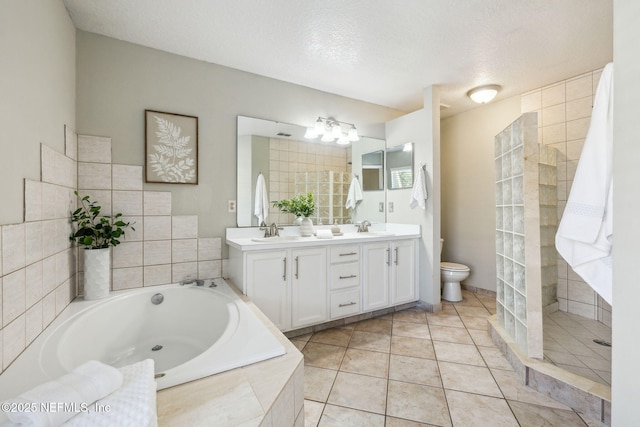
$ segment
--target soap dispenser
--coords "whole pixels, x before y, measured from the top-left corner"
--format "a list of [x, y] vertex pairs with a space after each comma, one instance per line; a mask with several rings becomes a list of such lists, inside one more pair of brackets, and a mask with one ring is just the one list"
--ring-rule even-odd
[[334, 223], [332, 227], [331, 226], [331, 231], [333, 235], [339, 235], [341, 234], [341, 230], [338, 224], [337, 220], [334, 220]]

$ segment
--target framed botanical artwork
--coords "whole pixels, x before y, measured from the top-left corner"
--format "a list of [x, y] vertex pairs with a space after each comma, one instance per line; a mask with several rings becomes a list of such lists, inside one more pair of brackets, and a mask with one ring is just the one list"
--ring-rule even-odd
[[146, 183], [154, 183], [198, 184], [198, 117], [150, 110], [145, 110], [145, 157]]

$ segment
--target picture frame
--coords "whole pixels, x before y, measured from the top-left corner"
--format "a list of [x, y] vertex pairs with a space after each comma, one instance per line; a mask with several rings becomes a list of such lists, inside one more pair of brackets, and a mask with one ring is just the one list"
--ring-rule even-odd
[[150, 183], [181, 184], [198, 185], [198, 117], [181, 114], [146, 109], [145, 114], [145, 182]]

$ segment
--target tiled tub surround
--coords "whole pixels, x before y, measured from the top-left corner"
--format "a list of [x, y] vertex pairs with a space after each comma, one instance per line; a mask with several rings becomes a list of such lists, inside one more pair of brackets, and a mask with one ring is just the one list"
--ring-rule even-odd
[[[143, 191], [143, 175], [142, 166], [111, 164], [111, 138], [79, 135], [78, 140], [78, 196], [88, 195], [102, 206], [102, 214], [123, 213], [123, 220], [134, 222], [135, 231], [127, 229], [125, 241], [113, 249], [112, 268], [112, 286], [114, 290], [173, 283], [188, 278], [213, 278], [222, 277], [221, 238], [198, 238], [198, 217], [194, 215], [172, 215], [171, 192]], [[83, 260], [81, 249], [79, 255], [79, 294], [82, 294]]]
[[556, 255], [554, 240], [557, 225], [556, 176], [555, 170], [556, 160], [555, 150], [537, 143], [537, 114], [525, 113], [495, 138], [496, 192], [496, 256], [497, 278], [497, 317], [499, 322], [525, 353], [532, 357], [542, 358], [543, 349], [542, 326], [542, 313], [544, 308], [550, 306], [555, 308], [557, 276]]
[[[249, 330], [244, 331], [249, 334], [264, 325], [264, 333], [269, 334], [285, 349], [286, 353], [268, 360], [203, 378], [160, 390], [157, 395], [157, 410], [160, 426], [192, 425], [215, 426], [257, 425], [290, 427], [303, 424], [303, 367], [301, 354], [255, 307], [251, 302], [245, 300], [238, 312], [256, 316]], [[84, 313], [92, 307], [99, 307], [103, 304], [127, 304], [135, 300], [128, 297], [130, 292], [156, 292], [152, 290], [134, 290], [116, 291], [121, 295], [112, 295], [109, 300], [73, 302], [62, 314], [0, 377], [0, 393], [4, 399], [17, 395], [21, 392], [45, 381], [48, 376], [63, 368], [50, 358], [46, 359], [44, 365], [37, 362], [41, 355], [54, 350], [49, 347], [61, 329], [57, 328], [75, 314]], [[160, 288], [163, 293], [208, 293], [217, 292], [168, 284], [169, 288]], [[167, 376], [158, 380], [161, 387], [163, 379], [170, 377], [173, 369], [175, 374], [184, 377], [186, 365], [165, 371]], [[218, 281], [224, 295], [234, 294], [233, 289]], [[63, 365], [71, 359], [63, 355]], [[233, 343], [229, 341], [223, 345], [233, 348]], [[213, 356], [209, 361], [222, 359]], [[0, 413], [0, 422], [4, 418]]]
[[[593, 100], [602, 69], [598, 69], [566, 80], [525, 93], [521, 97], [521, 112], [538, 112], [538, 143], [557, 149], [557, 182], [558, 218], [561, 218], [571, 186], [590, 122]], [[611, 327], [611, 306], [599, 297], [568, 265], [558, 254], [558, 287], [557, 296], [560, 310], [598, 320]]]
[[495, 310], [495, 298], [463, 291], [463, 303], [443, 303], [443, 311], [431, 313], [415, 308], [290, 339], [304, 354], [305, 426], [347, 426], [352, 425], [381, 426], [462, 426], [466, 427], [551, 425], [556, 426], [599, 426], [599, 422], [521, 384], [517, 374], [493, 343], [487, 329], [487, 319]]
[[258, 317], [278, 339], [285, 349], [286, 355], [159, 391], [157, 395], [158, 415], [159, 426], [239, 426], [284, 427], [301, 426], [305, 424], [303, 407], [304, 395], [304, 366], [302, 356], [295, 346], [277, 329], [251, 301], [241, 296]]
[[[69, 239], [72, 231], [70, 214], [76, 207], [77, 199], [73, 192], [78, 189], [81, 197], [88, 194], [102, 205], [104, 214], [123, 212], [126, 219], [135, 221], [136, 232], [127, 232], [127, 238], [113, 253], [113, 290], [169, 283], [188, 277], [221, 277], [221, 238], [197, 238], [197, 216], [171, 216], [171, 192], [142, 191], [142, 167], [111, 164], [111, 144], [109, 138], [80, 136], [65, 126], [65, 155], [61, 154], [43, 144], [41, 148], [41, 181], [25, 180], [25, 223], [0, 226], [0, 302], [0, 353], [2, 370], [6, 369], [63, 310], [75, 297], [82, 281], [76, 260], [82, 258]], [[219, 425], [223, 422], [234, 424], [274, 426], [303, 425], [302, 400], [303, 359], [296, 349], [250, 301], [245, 301], [288, 351], [284, 356], [163, 390], [158, 395], [159, 425]]]
[[70, 214], [75, 208], [76, 168], [77, 139], [75, 133], [67, 127], [65, 131], [65, 154], [61, 154], [45, 145], [41, 145], [41, 181], [25, 180], [25, 199], [24, 223], [0, 226], [2, 261], [0, 271], [0, 344], [1, 370], [5, 370], [15, 359], [55, 318], [76, 297], [76, 249], [72, 247], [69, 238], [71, 233]]

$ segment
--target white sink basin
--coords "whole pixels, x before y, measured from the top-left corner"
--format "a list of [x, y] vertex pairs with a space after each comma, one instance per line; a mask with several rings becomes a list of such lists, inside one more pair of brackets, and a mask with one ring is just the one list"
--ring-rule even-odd
[[250, 239], [255, 242], [270, 243], [277, 243], [288, 242], [298, 240], [300, 239], [300, 236], [274, 236], [272, 237], [268, 237], [254, 238]]

